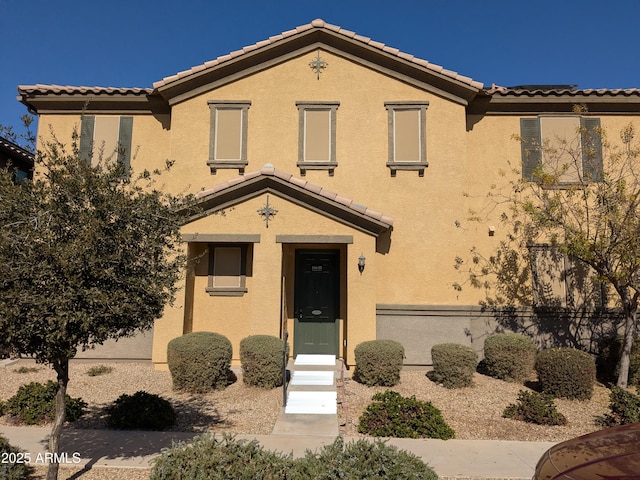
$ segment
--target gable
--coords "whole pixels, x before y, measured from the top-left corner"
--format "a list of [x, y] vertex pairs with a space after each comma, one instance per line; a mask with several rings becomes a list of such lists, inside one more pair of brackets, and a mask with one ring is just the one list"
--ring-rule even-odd
[[[392, 229], [394, 219], [348, 198], [337, 194], [305, 180], [275, 169], [272, 165], [266, 165], [259, 171], [249, 173], [200, 192], [196, 196], [198, 206], [197, 211], [184, 211], [186, 226], [211, 215], [237, 206], [255, 198], [269, 193], [323, 217], [376, 237]], [[252, 211], [252, 215], [258, 219], [258, 213]]]
[[154, 83], [154, 88], [172, 105], [300, 56], [318, 50], [323, 50], [425, 90], [466, 105], [483, 87], [481, 83], [400, 51], [336, 26], [328, 24], [321, 20], [314, 20], [313, 22], [249, 46]]

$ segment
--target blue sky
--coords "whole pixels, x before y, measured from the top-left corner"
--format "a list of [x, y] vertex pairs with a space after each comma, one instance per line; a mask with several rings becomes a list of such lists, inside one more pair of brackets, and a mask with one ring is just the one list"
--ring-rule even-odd
[[231, 0], [110, 0], [106, 2], [91, 0], [0, 0], [0, 31], [2, 35], [0, 87], [0, 125], [17, 125], [27, 108], [15, 100], [17, 86], [38, 83], [48, 84], [129, 87], [151, 87], [155, 81], [319, 18], [483, 82], [509, 86], [524, 84], [578, 84], [580, 88], [640, 88], [640, 1], [636, 0], [546, 0], [527, 2], [449, 0], [339, 1], [269, 0], [253, 1]]

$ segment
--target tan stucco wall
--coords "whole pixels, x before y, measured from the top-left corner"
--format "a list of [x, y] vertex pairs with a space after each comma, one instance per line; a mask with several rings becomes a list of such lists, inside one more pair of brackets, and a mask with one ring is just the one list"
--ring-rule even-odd
[[[248, 100], [248, 172], [259, 170], [266, 162], [298, 177], [298, 101], [337, 101], [336, 157], [338, 164], [332, 177], [325, 171], [306, 171], [306, 180], [395, 218], [388, 252], [376, 253], [375, 238], [271, 194], [270, 203], [279, 212], [267, 227], [256, 211], [264, 206], [265, 194], [217, 214], [184, 226], [183, 233], [261, 234], [261, 242], [254, 245], [252, 275], [247, 280], [248, 292], [242, 297], [211, 297], [203, 290], [207, 277], [195, 269], [175, 303], [155, 325], [153, 359], [159, 366], [165, 363], [167, 342], [189, 329], [212, 329], [231, 338], [237, 363], [239, 339], [256, 332], [279, 335], [282, 266], [291, 265], [287, 257], [295, 247], [276, 243], [276, 235], [352, 235], [353, 244], [341, 245], [347, 277], [344, 287], [346, 300], [341, 311], [348, 343], [344, 353], [350, 361], [357, 343], [376, 337], [376, 304], [464, 306], [477, 305], [485, 293], [469, 287], [457, 292], [452, 285], [466, 280], [454, 267], [455, 256], [466, 257], [472, 246], [491, 254], [508, 231], [499, 223], [500, 210], [488, 210], [489, 201], [486, 196], [492, 185], [501, 186], [513, 178], [509, 165], [520, 168], [520, 144], [511, 137], [520, 130], [518, 115], [466, 116], [465, 106], [327, 51], [319, 52], [328, 65], [318, 80], [308, 63], [316, 57], [317, 49], [307, 49], [297, 57], [248, 75], [174, 105], [170, 116], [134, 115], [133, 146], [140, 146], [132, 163], [134, 170], [161, 168], [167, 158], [177, 162], [171, 172], [163, 176], [162, 182], [171, 193], [195, 192], [238, 177], [238, 169], [220, 170], [213, 176], [207, 163], [210, 131], [210, 100]], [[383, 103], [393, 101], [429, 101], [426, 118], [427, 167], [422, 178], [414, 171], [399, 171], [392, 177], [388, 168], [388, 114]], [[50, 125], [60, 138], [70, 138], [71, 130], [81, 122], [79, 114], [42, 115], [38, 134], [46, 136]], [[614, 138], [631, 117], [600, 115], [603, 126]], [[363, 252], [368, 262], [363, 276], [357, 272], [357, 257]], [[470, 208], [485, 216], [482, 222], [468, 222]], [[489, 225], [496, 228], [494, 236], [489, 236]]]
[[[253, 245], [253, 261], [246, 282], [247, 292], [241, 297], [229, 297], [211, 296], [206, 292], [208, 259], [205, 255], [199, 258], [200, 266], [196, 266], [193, 290], [192, 331], [207, 330], [222, 334], [231, 340], [233, 347], [233, 360], [236, 365], [239, 361], [239, 342], [248, 335], [265, 334], [280, 336], [282, 276], [287, 276], [288, 323], [292, 342], [293, 334], [293, 288], [292, 255], [296, 248], [327, 248], [340, 249], [346, 256], [342, 264], [346, 274], [346, 282], [342, 287], [343, 300], [340, 323], [346, 325], [347, 345], [340, 353], [353, 360], [353, 348], [362, 341], [375, 338], [375, 284], [378, 277], [375, 237], [358, 231], [350, 227], [293, 203], [273, 193], [269, 194], [269, 205], [278, 211], [267, 227], [257, 211], [265, 205], [267, 193], [264, 193], [243, 203], [227, 209], [222, 213], [211, 215], [183, 227], [183, 234], [260, 234], [260, 242]], [[176, 302], [176, 307], [157, 322], [153, 361], [158, 364], [166, 363], [166, 344], [176, 336], [182, 334], [181, 315], [192, 307], [181, 308]], [[331, 244], [287, 244], [277, 242], [277, 235], [338, 236], [352, 237], [352, 243]], [[364, 275], [359, 274], [357, 267], [358, 258], [363, 253], [367, 259]], [[183, 295], [180, 300], [186, 302]]]

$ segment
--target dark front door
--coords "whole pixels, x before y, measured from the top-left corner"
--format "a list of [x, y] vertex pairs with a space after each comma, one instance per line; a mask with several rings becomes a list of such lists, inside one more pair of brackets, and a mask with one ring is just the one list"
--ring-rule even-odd
[[296, 251], [295, 288], [295, 300], [294, 355], [303, 354], [338, 354], [339, 280], [339, 250], [302, 251]]

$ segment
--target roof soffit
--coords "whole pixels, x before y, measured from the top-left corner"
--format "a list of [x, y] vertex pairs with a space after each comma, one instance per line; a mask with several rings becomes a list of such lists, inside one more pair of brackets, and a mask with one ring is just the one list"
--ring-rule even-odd
[[483, 87], [480, 83], [414, 57], [368, 39], [361, 40], [354, 34], [350, 36], [322, 27], [313, 27], [276, 40], [261, 42], [255, 45], [219, 58], [155, 83], [154, 88], [172, 105], [188, 99], [212, 89], [266, 69], [302, 55], [307, 54], [319, 48], [415, 86], [466, 105]]

